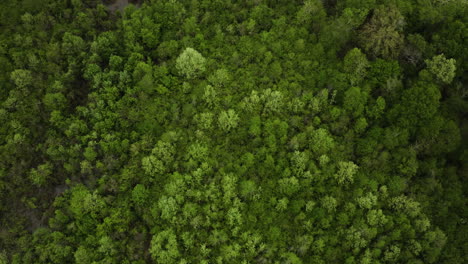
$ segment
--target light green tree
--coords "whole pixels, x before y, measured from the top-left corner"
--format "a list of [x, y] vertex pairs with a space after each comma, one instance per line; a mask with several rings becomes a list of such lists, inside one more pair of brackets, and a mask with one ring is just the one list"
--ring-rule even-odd
[[182, 53], [176, 60], [176, 68], [181, 74], [189, 79], [195, 78], [201, 74], [206, 70], [205, 63], [206, 65], [206, 60], [199, 52], [192, 48], [186, 48]]
[[203, 98], [209, 107], [212, 108], [218, 104], [219, 98], [218, 93], [216, 87], [214, 87], [211, 85], [207, 85], [204, 90], [204, 93]]
[[74, 252], [75, 263], [79, 264], [83, 264], [92, 263], [92, 262], [94, 255], [95, 254], [92, 254], [91, 250], [88, 249], [84, 246], [79, 246], [75, 253]]
[[310, 146], [312, 150], [313, 151], [317, 154], [324, 154], [331, 150], [334, 146], [335, 145], [333, 137], [330, 134], [327, 129], [322, 128], [320, 128], [312, 132], [310, 142]]
[[141, 184], [137, 184], [132, 191], [132, 195], [131, 199], [135, 204], [139, 205], [143, 205], [146, 200], [148, 195], [148, 191], [145, 186]]
[[166, 168], [165, 167], [162, 161], [156, 157], [152, 155], [148, 155], [150, 156], [144, 157], [142, 159], [142, 166], [145, 172], [149, 175], [154, 176], [165, 171]]
[[37, 169], [32, 169], [30, 175], [29, 175], [32, 182], [34, 184], [38, 186], [42, 186], [46, 184], [52, 173], [52, 166], [51, 164], [47, 162], [38, 166]]
[[279, 211], [283, 211], [287, 209], [289, 202], [289, 200], [285, 197], [277, 201], [276, 209]]
[[444, 83], [449, 84], [450, 84], [455, 76], [456, 68], [456, 63], [455, 59], [447, 59], [444, 54], [439, 54], [441, 55], [434, 56], [431, 60], [427, 60], [425, 61], [428, 69], [437, 79]]
[[379, 226], [385, 225], [387, 223], [387, 219], [385, 215], [383, 213], [381, 209], [377, 209], [379, 210], [370, 210], [367, 215], [367, 223], [368, 221], [369, 225], [374, 226], [378, 225]]
[[359, 84], [363, 80], [367, 73], [367, 68], [369, 67], [369, 63], [365, 55], [358, 48], [354, 48], [347, 53], [344, 59], [343, 63], [344, 71], [348, 74], [351, 85]]
[[338, 165], [338, 171], [335, 175], [335, 177], [338, 181], [339, 184], [342, 184], [346, 182], [352, 183], [354, 179], [354, 176], [357, 171], [359, 167], [355, 164], [353, 162], [349, 161], [350, 162], [339, 162]]
[[8, 263], [8, 259], [5, 252], [1, 252], [0, 255], [0, 264], [6, 264]]
[[326, 16], [326, 13], [322, 3], [322, 1], [316, 0], [307, 0], [309, 1], [304, 1], [304, 3], [300, 10], [298, 11], [296, 16], [297, 20], [300, 24], [305, 24], [318, 23], [324, 20]]
[[176, 235], [172, 229], [167, 230], [163, 231], [154, 236], [151, 242], [150, 253], [152, 255], [153, 259], [157, 261], [157, 263], [161, 263], [168, 264], [177, 262], [177, 259], [180, 255], [178, 248], [177, 238]]
[[227, 132], [234, 128], [236, 128], [238, 124], [239, 118], [237, 114], [233, 109], [229, 109], [228, 111], [224, 111], [219, 115], [218, 122], [221, 129]]
[[29, 70], [17, 69], [12, 72], [10, 77], [11, 79], [20, 90], [26, 89], [29, 86], [33, 84], [33, 81], [32, 74]]
[[337, 205], [337, 201], [334, 197], [330, 196], [326, 196], [321, 199], [322, 207], [328, 211], [331, 212], [336, 210]]
[[216, 70], [209, 78], [208, 76], [208, 80], [213, 86], [218, 87], [223, 87], [227, 85], [232, 79], [230, 72], [223, 68]]
[[389, 262], [395, 262], [398, 258], [401, 252], [401, 250], [398, 246], [394, 245], [392, 245], [385, 251], [384, 255], [383, 260]]
[[360, 208], [371, 209], [377, 202], [377, 196], [371, 193], [368, 193], [367, 195], [357, 198], [357, 202]]

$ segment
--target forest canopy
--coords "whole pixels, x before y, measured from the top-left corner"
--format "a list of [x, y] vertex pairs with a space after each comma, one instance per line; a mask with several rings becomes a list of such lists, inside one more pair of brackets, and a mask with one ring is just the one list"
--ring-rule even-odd
[[0, 264], [40, 263], [119, 264], [249, 263], [300, 264], [468, 263], [468, 2], [464, 0], [280, 0], [148, 0], [144, 1], [52, 0], [3, 0], [0, 4], [0, 230]]

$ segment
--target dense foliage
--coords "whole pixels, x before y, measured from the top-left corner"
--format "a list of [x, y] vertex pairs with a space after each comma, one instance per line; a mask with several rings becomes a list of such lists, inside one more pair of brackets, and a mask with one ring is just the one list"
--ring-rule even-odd
[[0, 4], [0, 123], [0, 263], [243, 263], [347, 263], [468, 263], [468, 182], [468, 2], [464, 0], [256, 0], [148, 0], [115, 13], [104, 5], [113, 1], [81, 0], [3, 0]]

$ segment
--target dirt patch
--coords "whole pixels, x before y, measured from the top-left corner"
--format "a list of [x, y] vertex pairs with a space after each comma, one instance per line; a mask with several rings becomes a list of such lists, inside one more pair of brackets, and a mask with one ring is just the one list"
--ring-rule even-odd
[[69, 188], [66, 184], [62, 184], [62, 185], [55, 186], [54, 189], [54, 196], [56, 196], [60, 195], [64, 192]]

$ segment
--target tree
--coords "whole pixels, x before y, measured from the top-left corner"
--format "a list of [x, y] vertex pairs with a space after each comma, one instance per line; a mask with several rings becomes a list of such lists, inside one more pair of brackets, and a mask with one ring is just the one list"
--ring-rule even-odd
[[398, 246], [394, 245], [392, 245], [385, 251], [383, 260], [389, 262], [396, 262], [400, 254], [401, 250]]
[[427, 69], [441, 82], [446, 84], [450, 84], [455, 76], [456, 72], [456, 63], [455, 59], [446, 59], [443, 53], [439, 55], [435, 56], [430, 60], [426, 60]]
[[89, 249], [84, 246], [79, 246], [77, 250], [75, 251], [74, 256], [75, 260], [77, 264], [81, 264], [92, 263], [95, 254], [93, 254], [92, 250]]
[[22, 69], [16, 69], [18, 70], [14, 70], [11, 74], [11, 79], [15, 84], [18, 88], [20, 90], [26, 90], [27, 87], [33, 84], [33, 77], [31, 71]]
[[383, 213], [381, 209], [377, 209], [379, 210], [370, 210], [367, 215], [367, 221], [370, 226], [377, 226], [375, 225], [381, 226], [385, 225], [387, 223], [387, 219], [385, 215]]
[[132, 196], [131, 198], [134, 203], [139, 206], [142, 206], [145, 202], [148, 196], [148, 191], [145, 186], [141, 184], [137, 184], [134, 188], [132, 192]]
[[30, 174], [30, 178], [34, 185], [42, 186], [45, 185], [47, 181], [50, 177], [52, 173], [52, 167], [50, 163], [47, 163], [39, 165], [37, 169], [32, 169]]
[[54, 110], [61, 110], [65, 108], [67, 104], [67, 100], [65, 96], [62, 93], [58, 92], [56, 93], [47, 93], [42, 100], [47, 109], [51, 111]]
[[211, 84], [216, 87], [224, 87], [229, 84], [229, 83], [232, 79], [231, 75], [230, 74], [226, 69], [222, 68], [215, 71], [208, 79]]
[[282, 108], [284, 99], [282, 93], [279, 91], [273, 91], [270, 89], [266, 89], [263, 93], [260, 98], [264, 103], [264, 112], [266, 113], [279, 112]]
[[102, 213], [102, 209], [104, 208], [105, 204], [104, 200], [95, 192], [91, 194], [86, 187], [80, 185], [75, 187], [71, 190], [72, 192], [69, 209], [74, 215], [78, 219], [86, 215], [90, 214], [94, 217]]
[[383, 6], [381, 5], [374, 9], [373, 14], [369, 22], [364, 25], [359, 37], [360, 44], [364, 49], [369, 54], [375, 57], [394, 58], [398, 55], [404, 39], [401, 33], [404, 23], [404, 18], [396, 7], [392, 6]]
[[277, 201], [276, 209], [279, 211], [285, 211], [287, 209], [289, 202], [289, 200], [285, 197]]
[[434, 83], [421, 82], [417, 82], [410, 88], [404, 91], [399, 104], [394, 106], [394, 108], [389, 112], [389, 116], [399, 116], [399, 124], [401, 127], [410, 128], [414, 131], [420, 127], [427, 125], [430, 120], [433, 120], [434, 115], [436, 115], [440, 104], [441, 94], [439, 89]]
[[368, 10], [363, 9], [351, 8], [345, 8], [340, 16], [336, 19], [324, 24], [323, 28], [320, 32], [320, 40], [323, 45], [328, 48], [333, 49], [338, 49], [342, 47], [350, 40], [351, 36], [355, 34], [355, 30], [365, 21], [368, 14]]
[[204, 90], [204, 93], [203, 98], [209, 107], [212, 108], [218, 104], [219, 98], [218, 93], [216, 88], [210, 85], [207, 85]]
[[173, 156], [175, 151], [174, 147], [169, 143], [164, 141], [160, 140], [152, 150], [150, 155], [142, 158], [141, 163], [142, 163], [142, 167], [147, 174], [153, 177], [165, 172], [170, 164], [173, 160]]
[[78, 36], [76, 36], [68, 32], [65, 32], [63, 36], [62, 48], [62, 52], [67, 55], [76, 56], [82, 55], [81, 54], [81, 52], [84, 52], [86, 48], [86, 44], [82, 38]]
[[166, 264], [170, 264], [175, 263], [180, 255], [178, 248], [177, 238], [176, 235], [172, 229], [168, 229], [160, 232], [158, 234], [154, 235], [151, 241], [151, 245], [149, 251], [153, 259], [159, 263]]
[[298, 23], [302, 25], [308, 25], [312, 24], [312, 25], [315, 30], [318, 29], [317, 24], [319, 25], [324, 21], [326, 17], [326, 13], [322, 3], [322, 1], [316, 0], [309, 0], [304, 2], [304, 4], [301, 8], [297, 13], [296, 18]]
[[179, 56], [176, 61], [176, 67], [179, 72], [184, 76], [189, 79], [195, 78], [200, 75], [206, 70], [205, 66], [206, 60], [199, 52], [192, 48], [186, 48]]
[[250, 180], [246, 180], [241, 182], [240, 183], [239, 188], [240, 196], [244, 198], [244, 199], [248, 199], [252, 197], [255, 193], [257, 189], [256, 183], [254, 181]]
[[368, 193], [366, 196], [360, 197], [357, 200], [359, 207], [367, 209], [371, 209], [377, 202], [377, 196], [373, 195], [372, 193]]
[[163, 162], [153, 155], [149, 155], [151, 156], [144, 157], [142, 160], [142, 166], [144, 170], [147, 174], [151, 176], [155, 176], [159, 174], [164, 172], [166, 169]]
[[311, 135], [310, 142], [310, 146], [313, 151], [318, 154], [325, 154], [329, 151], [334, 147], [335, 143], [333, 138], [327, 130], [323, 128], [319, 128], [319, 129], [313, 131]]
[[354, 48], [347, 53], [344, 59], [343, 65], [344, 67], [344, 71], [349, 74], [350, 84], [354, 86], [359, 84], [366, 76], [367, 72], [367, 68], [370, 66], [365, 54], [362, 53], [360, 49]]
[[5, 252], [0, 252], [0, 264], [7, 264], [9, 263], [8, 260], [7, 256]]
[[338, 181], [339, 185], [347, 182], [351, 184], [354, 180], [354, 176], [356, 173], [359, 167], [355, 164], [352, 162], [344, 162], [342, 161], [338, 163], [338, 171], [334, 176]]
[[364, 111], [366, 105], [367, 99], [367, 94], [358, 87], [351, 87], [345, 92], [343, 105], [345, 109], [349, 112], [349, 114], [356, 118], [361, 116]]
[[336, 210], [337, 205], [337, 201], [334, 197], [330, 196], [326, 196], [321, 199], [322, 207], [328, 211], [328, 212], [332, 212]]
[[237, 114], [233, 109], [228, 109], [230, 110], [221, 112], [218, 118], [218, 123], [222, 130], [226, 131], [224, 132], [228, 132], [232, 129], [237, 127], [239, 120], [239, 118]]
[[196, 123], [198, 128], [201, 129], [207, 130], [211, 129], [213, 121], [213, 116], [215, 116], [211, 113], [207, 112], [206, 113], [202, 113], [198, 114], [195, 118]]

